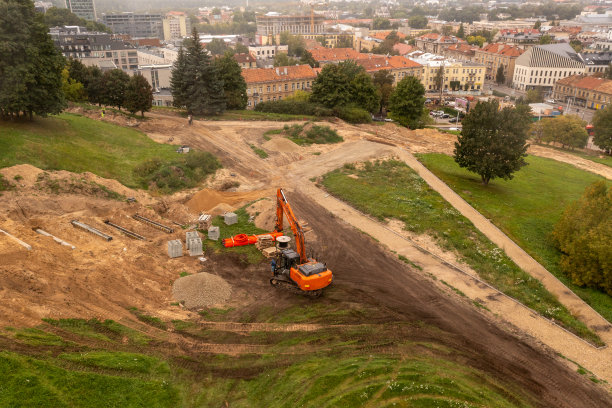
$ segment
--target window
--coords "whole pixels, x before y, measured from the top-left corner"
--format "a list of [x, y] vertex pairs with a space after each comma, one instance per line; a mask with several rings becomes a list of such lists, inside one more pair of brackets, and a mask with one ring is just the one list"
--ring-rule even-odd
[[292, 83], [292, 90], [295, 90], [295, 83]]
[[284, 87], [285, 91], [288, 91], [288, 84], [286, 83], [285, 82]]
[[270, 91], [270, 87], [268, 84], [267, 89], [268, 94]]

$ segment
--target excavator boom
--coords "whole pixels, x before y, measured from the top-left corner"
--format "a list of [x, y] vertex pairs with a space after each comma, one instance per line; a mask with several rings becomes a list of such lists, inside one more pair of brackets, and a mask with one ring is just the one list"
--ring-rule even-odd
[[289, 203], [287, 200], [283, 190], [280, 187], [277, 191], [277, 219], [276, 221], [275, 232], [283, 232], [283, 214], [285, 215], [295, 237], [296, 249], [300, 257], [300, 263], [304, 263], [308, 261], [305, 252], [304, 237], [304, 233], [302, 228], [297, 220]]

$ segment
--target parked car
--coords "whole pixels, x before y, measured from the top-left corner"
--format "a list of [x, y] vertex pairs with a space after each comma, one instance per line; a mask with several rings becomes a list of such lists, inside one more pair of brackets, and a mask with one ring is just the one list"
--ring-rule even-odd
[[445, 119], [450, 117], [451, 116], [445, 113], [444, 113], [440, 116]]
[[462, 119], [457, 119], [457, 117], [455, 117], [448, 120], [450, 121], [448, 122], [453, 123], [460, 122], [461, 120]]

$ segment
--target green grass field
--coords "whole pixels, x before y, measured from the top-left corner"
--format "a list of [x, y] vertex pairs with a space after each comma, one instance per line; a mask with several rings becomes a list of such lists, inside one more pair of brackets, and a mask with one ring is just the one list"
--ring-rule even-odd
[[532, 156], [527, 157], [528, 165], [515, 174], [514, 179], [507, 181], [496, 179], [492, 181], [488, 187], [482, 185], [478, 176], [459, 167], [450, 156], [439, 154], [423, 154], [418, 159], [468, 202], [489, 219], [546, 268], [608, 320], [612, 323], [612, 297], [595, 289], [582, 288], [572, 284], [559, 268], [560, 253], [555, 247], [551, 238], [551, 232], [566, 206], [580, 197], [587, 186], [601, 177], [566, 164], [549, 159]]
[[114, 179], [129, 187], [140, 187], [133, 173], [133, 169], [145, 160], [157, 157], [164, 161], [171, 161], [177, 159], [176, 146], [156, 143], [141, 132], [134, 130], [72, 114], [62, 114], [57, 116], [46, 118], [36, 118], [31, 122], [0, 122], [0, 168], [20, 164], [28, 163], [45, 170], [66, 170], [77, 173], [88, 171], [102, 177]]
[[[422, 324], [382, 324], [377, 327], [327, 328], [314, 332], [252, 332], [245, 334], [204, 329], [197, 321], [172, 321], [175, 336], [187, 335], [190, 342], [241, 344], [259, 344], [268, 349], [265, 353], [234, 356], [202, 353], [172, 355], [173, 348], [157, 340], [146, 345], [126, 341], [122, 334], [134, 331], [112, 321], [65, 319], [50, 321], [33, 329], [0, 329], [0, 345], [11, 343], [20, 351], [0, 351], [0, 406], [21, 407], [197, 407], [360, 407], [366, 405], [380, 407], [530, 407], [530, 399], [517, 387], [502, 383], [485, 373], [453, 360], [453, 350], [437, 344], [404, 340], [415, 329], [421, 334], [437, 330]], [[297, 313], [308, 321], [328, 320], [331, 312], [338, 324], [356, 323], [355, 308], [350, 311], [342, 303], [326, 307], [304, 300], [293, 308], [282, 310], [261, 309], [250, 317], [257, 321], [292, 321]], [[31, 344], [16, 334], [36, 330], [39, 338], [54, 339], [44, 347]], [[239, 318], [244, 311], [229, 309], [219, 311], [219, 318], [229, 321]], [[375, 351], [378, 344], [395, 350], [385, 354]], [[103, 338], [103, 343], [91, 343]]]
[[[598, 336], [577, 319], [546, 290], [539, 281], [531, 277], [508, 258], [502, 250], [495, 245], [418, 176], [415, 172], [402, 162], [390, 160], [381, 162], [368, 163], [359, 168], [349, 164], [324, 176], [322, 183], [328, 191], [362, 211], [382, 220], [390, 218], [404, 222], [406, 229], [419, 234], [427, 233], [435, 238], [440, 246], [448, 250], [456, 251], [462, 260], [469, 265], [486, 281], [508, 295], [516, 299], [547, 317], [552, 318], [571, 331], [596, 344], [602, 344]], [[359, 178], [349, 177], [351, 174]]]

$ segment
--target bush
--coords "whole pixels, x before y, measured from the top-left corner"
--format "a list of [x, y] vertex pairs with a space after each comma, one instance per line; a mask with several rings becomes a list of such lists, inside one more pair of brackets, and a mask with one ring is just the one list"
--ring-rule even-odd
[[555, 226], [553, 234], [556, 244], [563, 254], [561, 258], [561, 268], [571, 279], [573, 283], [582, 286], [598, 288], [612, 296], [612, 232], [612, 186], [608, 187], [605, 181], [599, 181], [587, 187], [582, 197], [576, 202], [567, 207], [559, 221]]
[[320, 144], [335, 143], [342, 142], [343, 138], [334, 130], [327, 126], [319, 126], [315, 125], [309, 130], [306, 133], [307, 138], [313, 142], [311, 143]]
[[367, 111], [363, 109], [355, 107], [334, 107], [334, 114], [341, 119], [349, 123], [354, 123], [352, 124], [361, 123], [371, 123], [372, 119], [371, 114]]
[[279, 101], [275, 101], [261, 102], [255, 106], [254, 110], [259, 112], [276, 113], [303, 115], [309, 115], [321, 117], [328, 116], [333, 116], [333, 111], [320, 105], [301, 100], [281, 100]]

